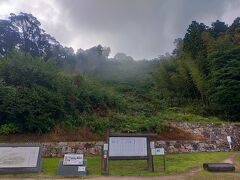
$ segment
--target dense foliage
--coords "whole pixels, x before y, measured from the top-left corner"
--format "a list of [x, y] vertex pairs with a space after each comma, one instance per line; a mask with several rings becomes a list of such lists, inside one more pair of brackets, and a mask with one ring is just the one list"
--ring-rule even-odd
[[157, 85], [163, 98], [168, 100], [169, 103], [173, 106], [183, 106], [190, 103], [191, 104], [198, 103], [198, 107], [205, 113], [220, 116], [227, 119], [238, 120], [240, 113], [240, 55], [240, 18], [237, 18], [229, 28], [224, 22], [218, 21], [214, 22], [210, 28], [203, 24], [193, 21], [189, 27], [183, 40], [178, 42], [178, 49], [175, 50], [176, 54], [170, 58], [166, 59], [162, 61], [158, 70], [155, 75]]
[[30, 55], [21, 53], [13, 53], [7, 57], [9, 58], [2, 58], [0, 65], [0, 118], [1, 132], [5, 133], [24, 132], [44, 132], [49, 131], [57, 125], [79, 126], [83, 122], [81, 117], [87, 114], [92, 113], [101, 115], [107, 113], [109, 109], [116, 110], [120, 109], [121, 101], [118, 97], [112, 94], [100, 85], [88, 80], [80, 75], [66, 74], [58, 69], [52, 62], [46, 62], [41, 59], [34, 58]]
[[[80, 49], [75, 53], [71, 47], [64, 47], [56, 40], [42, 29], [38, 20], [30, 14], [20, 13], [19, 15], [11, 14], [8, 20], [0, 20], [0, 134], [35, 132], [41, 133], [50, 131], [57, 126], [65, 128], [76, 128], [83, 125], [89, 127], [95, 132], [103, 133], [107, 129], [125, 132], [160, 132], [163, 127], [163, 121], [175, 118], [190, 119], [182, 116], [179, 110], [204, 115], [212, 115], [239, 121], [240, 108], [240, 18], [236, 18], [231, 27], [218, 20], [209, 27], [204, 24], [193, 21], [183, 39], [175, 39], [176, 47], [171, 55], [161, 56], [152, 60], [143, 60], [135, 61], [132, 57], [122, 53], [117, 53], [113, 58], [109, 58], [110, 48], [99, 45], [85, 50]], [[166, 110], [170, 108], [177, 110], [178, 116]], [[163, 112], [168, 112], [169, 117]]]

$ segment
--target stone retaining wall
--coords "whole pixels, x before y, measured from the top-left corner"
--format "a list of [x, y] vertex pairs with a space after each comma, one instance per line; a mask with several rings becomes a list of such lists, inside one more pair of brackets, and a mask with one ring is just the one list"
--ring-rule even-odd
[[[176, 153], [197, 152], [201, 152], [222, 151], [229, 151], [229, 146], [227, 140], [227, 135], [231, 136], [233, 141], [233, 147], [236, 151], [240, 149], [240, 124], [217, 124], [195, 123], [183, 123], [171, 122], [169, 126], [177, 127], [185, 131], [198, 135], [202, 136], [205, 140], [201, 141], [156, 141], [155, 144], [160, 147], [164, 147], [167, 153]], [[87, 155], [99, 155], [101, 152], [101, 146], [105, 143], [102, 141], [97, 142], [70, 142], [48, 143], [42, 143], [43, 147], [43, 156], [48, 157], [60, 157], [67, 153], [73, 153], [82, 152]]]
[[101, 148], [104, 143], [103, 141], [100, 141], [96, 142], [63, 142], [55, 143], [57, 142], [51, 143], [42, 143], [42, 155], [45, 157], [62, 157], [64, 154], [69, 153], [83, 153], [86, 155], [100, 155], [101, 153]]
[[[217, 124], [209, 123], [180, 123], [172, 122], [171, 121], [170, 126], [179, 128], [183, 130], [199, 136], [201, 136], [205, 139], [206, 147], [208, 144], [212, 144], [214, 148], [213, 149], [219, 150], [223, 150], [228, 148], [229, 146], [227, 140], [227, 136], [231, 136], [232, 141], [232, 145], [235, 150], [240, 150], [240, 124], [225, 124], [221, 123]], [[200, 148], [201, 152], [204, 149]]]
[[[43, 156], [46, 157], [62, 157], [64, 154], [69, 153], [83, 153], [86, 155], [100, 155], [101, 151], [101, 146], [105, 143], [103, 142], [60, 142], [58, 143], [42, 143], [43, 147]], [[214, 143], [205, 142], [199, 141], [156, 141], [155, 144], [159, 147], [164, 147], [166, 152], [169, 153], [176, 153], [197, 152], [201, 152], [222, 151], [228, 151], [229, 149], [227, 142], [223, 147], [219, 147]]]

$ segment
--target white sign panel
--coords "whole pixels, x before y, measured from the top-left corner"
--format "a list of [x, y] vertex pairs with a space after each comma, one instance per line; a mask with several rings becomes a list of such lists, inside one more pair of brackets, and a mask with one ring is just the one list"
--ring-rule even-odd
[[151, 154], [154, 155], [156, 155], [156, 149], [154, 148], [151, 149]]
[[227, 140], [229, 144], [229, 148], [232, 149], [232, 144], [231, 146], [232, 141], [230, 136], [227, 136]]
[[230, 136], [227, 136], [227, 140], [230, 144], [232, 141]]
[[109, 150], [108, 149], [108, 144], [104, 144], [103, 149], [105, 151]]
[[83, 154], [65, 154], [64, 156], [63, 165], [82, 165], [83, 163]]
[[0, 168], [24, 168], [22, 167], [32, 168], [37, 167], [38, 158], [39, 154], [40, 147], [0, 147]]
[[158, 155], [164, 155], [165, 151], [164, 153], [164, 148], [156, 148], [155, 150], [155, 154]]
[[117, 156], [126, 156], [124, 157], [131, 156], [147, 156], [147, 138], [145, 137], [110, 137], [109, 140], [109, 155], [110, 157]]
[[150, 148], [153, 149], [155, 148], [155, 143], [156, 142], [152, 141], [150, 143]]
[[79, 166], [78, 168], [78, 172], [85, 172], [86, 171], [86, 167], [84, 166]]

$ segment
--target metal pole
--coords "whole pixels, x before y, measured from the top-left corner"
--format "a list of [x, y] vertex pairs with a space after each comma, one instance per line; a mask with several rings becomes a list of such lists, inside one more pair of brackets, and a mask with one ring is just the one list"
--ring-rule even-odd
[[102, 145], [102, 149], [101, 162], [101, 174], [104, 175], [109, 175], [109, 171], [108, 156], [108, 151], [104, 150], [104, 149]]
[[148, 163], [148, 169], [150, 172], [154, 172], [154, 168], [153, 157], [151, 153], [150, 141], [150, 137], [148, 135], [147, 140], [147, 151], [148, 161], [147, 159]]

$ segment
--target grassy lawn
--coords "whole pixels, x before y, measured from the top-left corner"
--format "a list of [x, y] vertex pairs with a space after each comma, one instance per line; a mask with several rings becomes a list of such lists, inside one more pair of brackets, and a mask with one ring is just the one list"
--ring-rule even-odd
[[[240, 170], [239, 165], [235, 166], [236, 169], [235, 172], [225, 173], [221, 173], [217, 172], [217, 173], [205, 171], [206, 170], [202, 170], [193, 177], [192, 180], [203, 180], [201, 179], [208, 180], [216, 179], [219, 180], [236, 180], [240, 179]], [[236, 154], [237, 153], [236, 158], [237, 159], [235, 159], [238, 164], [240, 164], [240, 152], [235, 152], [234, 154]]]
[[[213, 153], [199, 153], [177, 154], [170, 154], [166, 155], [166, 172], [164, 172], [163, 167], [163, 156], [154, 156], [155, 172], [147, 172], [147, 162], [139, 160], [140, 161], [110, 161], [110, 175], [115, 176], [153, 176], [175, 174], [184, 172], [192, 168], [200, 166], [205, 162], [216, 162], [221, 161], [229, 157], [232, 154], [228, 152], [217, 152]], [[0, 178], [9, 177], [55, 177], [57, 172], [58, 164], [60, 158], [43, 158], [43, 172], [38, 175], [29, 174], [13, 175], [1, 175]], [[94, 156], [92, 157], [87, 157], [88, 176], [101, 176], [100, 167], [100, 156]]]
[[205, 123], [214, 123], [218, 124], [227, 123], [227, 121], [225, 121], [216, 117], [211, 117], [213, 116], [204, 117], [196, 114], [188, 113], [190, 112], [185, 112], [177, 111], [179, 112], [169, 110], [168, 111], [164, 111], [159, 113], [158, 115], [163, 119], [169, 121], [173, 120], [179, 122], [183, 122], [200, 123], [198, 122]]
[[240, 152], [236, 159], [237, 163], [239, 163], [240, 165]]
[[239, 180], [240, 178], [239, 168], [238, 170], [237, 168], [235, 172], [219, 173], [221, 172], [210, 172], [203, 170], [196, 174], [192, 179], [193, 180], [203, 180], [201, 179], [208, 180], [214, 180], [212, 179], [221, 180]]

